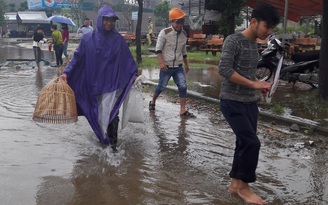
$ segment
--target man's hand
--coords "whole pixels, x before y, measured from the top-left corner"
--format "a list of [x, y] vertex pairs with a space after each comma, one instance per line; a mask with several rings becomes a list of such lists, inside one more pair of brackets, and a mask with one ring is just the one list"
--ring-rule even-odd
[[185, 73], [188, 74], [189, 70], [189, 66], [187, 65], [185, 65]]
[[168, 68], [167, 67], [165, 64], [160, 64], [160, 70], [164, 72], [166, 72]]
[[66, 82], [67, 82], [67, 75], [64, 73], [59, 76], [61, 78]]
[[270, 90], [272, 83], [267, 82], [263, 81], [256, 81], [252, 84], [252, 88], [256, 89], [257, 90], [261, 90], [262, 94], [264, 94]]

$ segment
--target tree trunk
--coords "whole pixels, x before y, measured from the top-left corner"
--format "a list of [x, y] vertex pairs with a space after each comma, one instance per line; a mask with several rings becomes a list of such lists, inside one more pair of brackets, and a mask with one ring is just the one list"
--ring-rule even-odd
[[323, 18], [321, 27], [322, 29], [322, 35], [321, 47], [319, 63], [319, 96], [323, 99], [328, 100], [328, 91], [327, 87], [328, 83], [328, 57], [327, 59], [328, 53], [328, 1], [326, 0], [322, 0], [323, 2], [323, 15], [322, 13]]
[[142, 22], [143, 6], [143, 0], [138, 0], [138, 6], [139, 4], [138, 13], [138, 17], [136, 31], [136, 54], [137, 64], [138, 64], [142, 63], [141, 50], [141, 30]]

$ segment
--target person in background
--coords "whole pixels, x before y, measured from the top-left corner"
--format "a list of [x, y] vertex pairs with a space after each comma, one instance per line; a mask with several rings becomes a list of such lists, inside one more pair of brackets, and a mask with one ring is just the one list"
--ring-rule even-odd
[[67, 50], [68, 46], [69, 34], [68, 25], [64, 23], [62, 25], [62, 32], [63, 48], [63, 53], [66, 59], [66, 63], [68, 63], [68, 55]]
[[90, 24], [90, 20], [89, 18], [85, 18], [84, 21], [83, 25], [77, 30], [77, 34], [82, 33], [82, 35], [83, 35], [89, 32], [93, 31], [93, 28]]
[[62, 55], [63, 53], [63, 45], [62, 34], [61, 32], [57, 30], [57, 25], [52, 25], [51, 27], [52, 35], [51, 33], [52, 39], [52, 43], [51, 43], [54, 49], [56, 58], [56, 62], [57, 66], [61, 66], [63, 63]]
[[36, 31], [34, 32], [33, 37], [33, 50], [38, 70], [40, 70], [41, 53], [40, 43], [45, 42], [47, 42], [47, 39], [45, 39], [43, 30], [41, 26], [38, 26]]
[[69, 85], [73, 90], [75, 94], [77, 105], [79, 115], [84, 115], [98, 138], [101, 144], [111, 147], [114, 152], [117, 152], [117, 147], [119, 120], [118, 113], [125, 98], [129, 92], [135, 80], [137, 73], [137, 67], [129, 48], [121, 34], [115, 28], [115, 23], [118, 17], [112, 8], [107, 5], [103, 5], [98, 12], [97, 23], [97, 29], [92, 32], [87, 33], [83, 35], [78, 47], [74, 53], [73, 57], [65, 69], [60, 77], [67, 81]]
[[230, 193], [236, 193], [249, 204], [257, 204], [261, 205], [267, 203], [263, 199], [252, 191], [248, 183], [256, 182], [256, 169], [258, 164], [259, 152], [261, 145], [260, 141], [257, 135], [258, 109], [257, 103], [261, 97], [255, 93], [257, 89], [264, 94], [270, 90], [271, 83], [257, 80], [255, 75], [259, 57], [258, 47], [256, 41], [257, 38], [264, 40], [273, 32], [273, 30], [280, 20], [279, 14], [277, 8], [267, 3], [260, 3], [253, 9], [250, 21], [250, 26], [244, 31], [230, 35], [225, 40], [223, 46], [219, 64], [219, 73], [223, 78], [220, 94], [220, 108], [225, 118], [236, 136], [235, 149], [231, 170], [229, 174], [231, 178], [229, 189]]
[[151, 18], [152, 17], [149, 17], [148, 30], [147, 38], [148, 44], [149, 47], [152, 43], [153, 35], [153, 24]]
[[[155, 48], [160, 66], [159, 82], [153, 94], [153, 98], [149, 103], [149, 110], [154, 112], [156, 100], [160, 94], [165, 90], [170, 79], [172, 76], [174, 81], [178, 88], [180, 101], [180, 116], [189, 117], [196, 117], [185, 108], [186, 104], [187, 89], [186, 78], [185, 74], [189, 73], [189, 68], [188, 64], [186, 47], [187, 39], [187, 35], [183, 28], [184, 23], [186, 14], [177, 8], [172, 8], [169, 13], [169, 19], [172, 23], [172, 26], [161, 30], [158, 37], [157, 41], [156, 48]], [[182, 63], [185, 65], [185, 69], [183, 68]]]

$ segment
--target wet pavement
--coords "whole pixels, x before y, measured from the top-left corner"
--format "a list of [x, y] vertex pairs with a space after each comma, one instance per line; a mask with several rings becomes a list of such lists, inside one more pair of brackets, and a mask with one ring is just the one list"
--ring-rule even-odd
[[[232, 160], [234, 145], [234, 135], [220, 113], [211, 108], [211, 105], [203, 105], [196, 108], [191, 106], [196, 103], [192, 100], [188, 101], [188, 105], [197, 118], [187, 119], [179, 117], [179, 105], [175, 102], [176, 98], [163, 95], [158, 99], [155, 113], [149, 113], [147, 105], [151, 97], [151, 91], [143, 92], [145, 119], [144, 123], [131, 123], [119, 133], [119, 152], [114, 154], [107, 148], [100, 146], [85, 118], [80, 117], [77, 123], [66, 125], [43, 124], [34, 122], [32, 117], [38, 94], [44, 85], [60, 74], [55, 67], [43, 66], [40, 72], [28, 66], [20, 66], [0, 69], [0, 157], [0, 204], [7, 205], [34, 205], [116, 204], [133, 205], [141, 204], [208, 205], [232, 205], [245, 204], [240, 198], [227, 192], [229, 181], [228, 175]], [[252, 185], [254, 191], [265, 199], [269, 204], [282, 205], [290, 204], [319, 205], [328, 204], [327, 175], [328, 164], [327, 159], [327, 138], [316, 134], [306, 135], [301, 132], [292, 132], [287, 126], [261, 121], [258, 130], [262, 145], [258, 169], [258, 181]]]

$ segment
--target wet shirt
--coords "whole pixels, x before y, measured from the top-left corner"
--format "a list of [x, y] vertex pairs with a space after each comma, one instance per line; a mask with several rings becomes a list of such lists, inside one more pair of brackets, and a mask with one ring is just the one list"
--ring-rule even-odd
[[84, 27], [80, 28], [77, 30], [77, 34], [82, 33], [82, 35], [83, 35], [89, 32], [93, 31], [93, 27], [91, 26], [87, 26], [89, 27]]
[[36, 47], [40, 47], [40, 41], [46, 41], [45, 37], [44, 39], [44, 34], [42, 33], [38, 33], [36, 30], [33, 35], [33, 46]]
[[166, 28], [161, 30], [158, 36], [156, 47], [156, 52], [158, 53], [162, 53], [164, 61], [164, 63], [168, 66], [173, 67], [177, 67], [178, 65], [183, 63], [183, 58], [186, 54], [187, 52], [186, 50], [187, 36], [186, 32], [183, 30], [180, 32], [175, 31], [173, 27], [172, 26], [168, 28]]
[[56, 45], [63, 44], [62, 35], [60, 31], [56, 30], [55, 29], [52, 33], [53, 44]]
[[66, 45], [68, 43], [69, 37], [69, 31], [67, 30], [63, 30], [62, 33], [62, 37], [63, 43], [66, 38]]
[[241, 102], [254, 102], [259, 100], [259, 98], [256, 94], [256, 92], [254, 89], [247, 86], [239, 85], [228, 80], [232, 75], [235, 72], [244, 77], [253, 81], [257, 80], [255, 74], [259, 58], [257, 43], [248, 39], [240, 33], [236, 33], [231, 35], [227, 37], [223, 44], [222, 53], [220, 57], [219, 68], [219, 74], [224, 77], [222, 82], [220, 94], [219, 98], [222, 99], [233, 100]]

